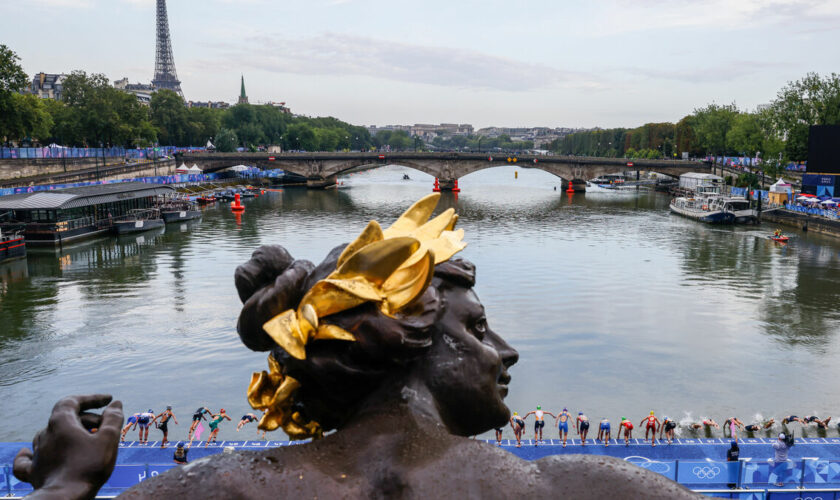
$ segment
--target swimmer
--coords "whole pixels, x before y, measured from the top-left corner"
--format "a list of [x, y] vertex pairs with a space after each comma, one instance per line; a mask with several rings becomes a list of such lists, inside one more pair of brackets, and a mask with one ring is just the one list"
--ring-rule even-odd
[[497, 445], [499, 447], [501, 447], [501, 443], [503, 432], [502, 428], [495, 428], [495, 433]]
[[206, 448], [210, 442], [215, 442], [219, 431], [219, 425], [224, 419], [231, 420], [222, 407], [219, 414], [211, 415], [212, 419], [209, 423], [209, 425], [211, 432], [205, 445]]
[[193, 433], [201, 420], [206, 420], [206, 417], [204, 417], [204, 414], [212, 415], [211, 411], [205, 407], [201, 407], [195, 411], [192, 417], [192, 423], [188, 433], [188, 440], [192, 442], [192, 437]]
[[167, 406], [165, 411], [158, 415], [153, 418], [152, 423], [160, 419], [160, 421], [157, 425], [157, 427], [163, 434], [163, 439], [161, 444], [161, 448], [165, 448], [168, 441], [168, 422], [170, 419], [174, 420], [175, 424], [178, 425], [177, 419], [172, 411], [172, 406]]
[[542, 411], [540, 405], [538, 405], [536, 410], [532, 411], [525, 415], [525, 420], [529, 416], [533, 414], [536, 418], [534, 428], [535, 435], [534, 442], [534, 446], [538, 446], [538, 442], [543, 442], [543, 431], [545, 423], [544, 420], [545, 414], [552, 415], [550, 416], [554, 417], [553, 413]]
[[656, 434], [657, 430], [661, 427], [661, 423], [658, 418], [654, 415], [654, 411], [651, 411], [649, 416], [644, 418], [639, 425], [645, 424], [646, 431], [645, 436], [645, 440], [647, 440], [649, 431], [652, 431], [652, 436], [651, 438], [652, 446], [656, 446]]
[[512, 428], [516, 438], [517, 442], [517, 447], [521, 447], [521, 439], [525, 426], [525, 422], [523, 418], [517, 414], [519, 413], [515, 411], [510, 419], [510, 424]]
[[609, 442], [611, 438], [611, 426], [609, 421], [607, 418], [603, 418], [599, 423], [598, 440], [604, 442], [605, 446], [609, 446]]
[[817, 423], [818, 428], [827, 429], [830, 421], [831, 417], [825, 418], [827, 419], [821, 420], [815, 416], [806, 416], [802, 421], [803, 425], [813, 423]]
[[807, 424], [802, 419], [795, 415], [790, 415], [782, 419], [782, 424], [785, 425], [789, 423], [795, 422], [799, 423], [803, 425]]
[[745, 426], [745, 430], [752, 433], [757, 432], [763, 428], [765, 430], [770, 428], [775, 424], [775, 420], [771, 418], [771, 419], [763, 423], [752, 424]]
[[[248, 413], [244, 414], [237, 425], [237, 433], [243, 427], [247, 424], [259, 420], [254, 413]], [[259, 428], [257, 432], [259, 435]]]
[[619, 429], [619, 433], [618, 437], [621, 438], [622, 430], [624, 434], [625, 446], [629, 445], [629, 439], [632, 439], [632, 435], [633, 425], [629, 420], [622, 416]]
[[702, 420], [701, 423], [695, 423], [689, 424], [689, 428], [696, 430], [702, 427], [708, 428], [710, 427], [719, 428], [720, 426], [712, 419], [708, 418]]
[[678, 424], [673, 420], [666, 416], [662, 421], [660, 428], [660, 440], [662, 439], [663, 431], [667, 441], [668, 445], [672, 444], [675, 434], [675, 430]]
[[139, 431], [140, 443], [143, 444], [147, 443], [148, 441], [149, 426], [151, 422], [155, 417], [153, 410], [149, 409], [147, 412], [139, 414], [137, 422], [139, 427]]
[[121, 436], [120, 441], [123, 442], [125, 441], [125, 436], [129, 430], [134, 430], [137, 426], [137, 420], [140, 414], [141, 413], [135, 413], [127, 419], [127, 423], [123, 428], [121, 432]]
[[737, 433], [738, 428], [744, 428], [744, 424], [739, 419], [735, 417], [731, 417], [724, 422], [724, 438], [725, 436], [726, 430], [728, 427], [730, 433], [729, 437], [737, 443], [738, 438]]
[[590, 426], [590, 422], [583, 412], [579, 412], [578, 416], [576, 420], [576, 430], [577, 434], [581, 437], [582, 442], [582, 446], [586, 446], [586, 438]]
[[563, 447], [565, 447], [568, 435], [569, 427], [569, 420], [572, 418], [565, 406], [562, 411], [555, 417], [557, 424], [559, 433], [559, 437], [563, 442]]

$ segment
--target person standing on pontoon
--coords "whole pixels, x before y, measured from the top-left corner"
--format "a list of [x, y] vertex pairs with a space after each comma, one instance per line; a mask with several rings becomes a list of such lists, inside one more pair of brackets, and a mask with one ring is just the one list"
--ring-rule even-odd
[[543, 431], [545, 424], [544, 418], [546, 414], [550, 415], [554, 417], [553, 413], [541, 410], [541, 406], [539, 404], [536, 410], [530, 412], [526, 414], [524, 418], [527, 419], [532, 413], [535, 417], [534, 433], [535, 431], [534, 445], [537, 446], [539, 442], [543, 442]]

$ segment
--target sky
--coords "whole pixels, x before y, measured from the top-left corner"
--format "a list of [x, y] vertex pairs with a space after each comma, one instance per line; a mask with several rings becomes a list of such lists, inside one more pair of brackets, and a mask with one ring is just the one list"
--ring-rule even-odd
[[[746, 111], [773, 100], [783, 86], [813, 71], [824, 75], [840, 71], [840, 0], [521, 0], [513, 3], [494, 0], [427, 0], [420, 2], [365, 0], [168, 0], [168, 13], [175, 64], [187, 100], [236, 102], [243, 74], [250, 102], [286, 102], [295, 114], [335, 117], [359, 125], [434, 123], [469, 123], [475, 126], [634, 127], [649, 122], [676, 121], [707, 103], [733, 103]], [[18, 53], [27, 74], [83, 71], [148, 83], [153, 78], [155, 50], [155, 0], [0, 0], [0, 42]]]

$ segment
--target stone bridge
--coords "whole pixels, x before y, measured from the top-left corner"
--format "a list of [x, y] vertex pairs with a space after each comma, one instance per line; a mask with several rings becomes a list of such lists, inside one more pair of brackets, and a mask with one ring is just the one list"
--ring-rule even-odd
[[334, 183], [336, 175], [388, 165], [398, 165], [412, 168], [438, 178], [442, 189], [451, 189], [457, 179], [480, 170], [506, 165], [543, 170], [563, 179], [563, 186], [574, 180], [588, 180], [606, 174], [627, 171], [650, 171], [675, 177], [688, 172], [710, 172], [710, 164], [684, 160], [630, 160], [618, 158], [518, 155], [491, 153], [452, 153], [397, 152], [391, 153], [197, 153], [178, 155], [177, 164], [185, 163], [189, 166], [196, 164], [207, 173], [242, 164], [268, 169], [280, 169], [306, 177], [308, 187], [321, 187]]

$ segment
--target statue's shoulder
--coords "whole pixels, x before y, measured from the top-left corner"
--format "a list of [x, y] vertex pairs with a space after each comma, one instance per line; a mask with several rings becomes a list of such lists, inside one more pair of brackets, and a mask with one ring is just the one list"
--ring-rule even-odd
[[703, 497], [660, 475], [638, 467], [626, 461], [612, 457], [597, 455], [553, 455], [533, 462], [540, 472], [539, 477], [541, 482], [553, 491], [562, 493], [569, 498], [592, 499], [615, 497], [618, 493], [627, 498], [668, 499], [694, 499]]

